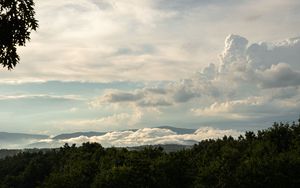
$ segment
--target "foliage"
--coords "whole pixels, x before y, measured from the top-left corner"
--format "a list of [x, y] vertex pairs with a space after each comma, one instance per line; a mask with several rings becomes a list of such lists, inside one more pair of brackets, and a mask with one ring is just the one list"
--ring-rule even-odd
[[210, 140], [204, 140], [189, 149], [168, 153], [161, 148], [150, 146], [138, 151], [129, 151], [124, 148], [103, 148], [99, 143], [85, 143], [79, 147], [66, 145], [60, 149], [44, 150], [35, 153], [25, 152], [0, 160], [0, 187], [71, 187], [75, 188], [86, 187], [128, 187], [132, 188], [161, 187], [300, 187], [300, 124], [292, 123], [292, 125], [280, 123], [275, 123], [271, 128], [256, 132], [248, 132], [237, 139], [225, 135], [222, 139]]
[[34, 4], [33, 0], [0, 0], [0, 63], [3, 67], [7, 67], [9, 70], [14, 68], [20, 59], [17, 53], [16, 46], [25, 46], [26, 41], [30, 40], [30, 34], [32, 30], [36, 30], [38, 26], [37, 20], [35, 18]]

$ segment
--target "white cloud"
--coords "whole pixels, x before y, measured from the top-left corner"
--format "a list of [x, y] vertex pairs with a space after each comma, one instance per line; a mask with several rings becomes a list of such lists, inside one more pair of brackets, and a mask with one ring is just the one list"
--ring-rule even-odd
[[[36, 2], [36, 11], [40, 26], [39, 30], [33, 33], [30, 41], [27, 46], [18, 49], [22, 62], [12, 71], [1, 70], [0, 83], [17, 84], [21, 85], [26, 82], [43, 82], [51, 80], [70, 81], [106, 82], [127, 81], [132, 83], [137, 81], [147, 87], [137, 90], [125, 85], [112, 87], [116, 90], [89, 89], [81, 94], [91, 102], [89, 106], [81, 104], [52, 103], [53, 110], [41, 111], [39, 107], [49, 108], [48, 106], [26, 101], [27, 112], [34, 108], [44, 116], [34, 114], [25, 121], [38, 125], [53, 119], [53, 113], [59, 114], [58, 121], [79, 118], [82, 129], [90, 129], [82, 125], [96, 125], [100, 123], [121, 127], [121, 120], [128, 122], [137, 122], [130, 119], [138, 119], [137, 127], [143, 127], [143, 123], [158, 124], [190, 123], [194, 126], [198, 123], [214, 124], [216, 118], [212, 116], [215, 111], [221, 111], [222, 118], [229, 117], [242, 119], [246, 121], [246, 117], [271, 116], [267, 121], [272, 121], [276, 114], [298, 116], [299, 105], [300, 39], [294, 38], [278, 41], [280, 39], [299, 35], [300, 23], [300, 2], [296, 0], [268, 0], [238, 1], [234, 0], [224, 1], [219, 0], [209, 1], [185, 0], [126, 0], [122, 1], [112, 0], [44, 0]], [[78, 87], [72, 85], [73, 89], [50, 88], [46, 91], [52, 97], [36, 96], [48, 100], [54, 98], [73, 98], [72, 93], [82, 93]], [[13, 130], [9, 114], [19, 110], [19, 115], [24, 114], [19, 103], [7, 103], [7, 110], [0, 112], [3, 125]], [[3, 104], [5, 99], [30, 98], [34, 97], [30, 87], [25, 92], [13, 91], [7, 92], [5, 85], [1, 97]], [[249, 100], [260, 97], [266, 101], [254, 106]], [[23, 125], [24, 119], [17, 119], [19, 129], [26, 130]], [[132, 108], [139, 109], [143, 116], [134, 115]], [[230, 33], [241, 34], [228, 36], [223, 50], [223, 39]], [[212, 115], [208, 118], [199, 117], [199, 112]], [[70, 113], [70, 108], [79, 108], [77, 112]], [[102, 95], [93, 101], [94, 95]], [[232, 108], [243, 109], [237, 112]], [[62, 96], [66, 93], [70, 93], [70, 96]], [[190, 109], [194, 109], [196, 113], [191, 113]], [[64, 115], [61, 111], [68, 112]]]
[[71, 109], [70, 107], [69, 112], [72, 112], [73, 113], [78, 111], [79, 109], [74, 107], [72, 108]]
[[224, 50], [221, 56], [221, 63], [224, 64], [231, 63], [237, 61], [241, 61], [246, 54], [246, 52], [248, 41], [246, 38], [236, 35], [229, 35], [225, 40], [225, 45]]
[[300, 85], [300, 70], [298, 69], [293, 69], [290, 64], [284, 63], [281, 63], [277, 64], [272, 64], [270, 68], [263, 71], [258, 71], [258, 75], [261, 82], [260, 84], [262, 87], [271, 88], [281, 87], [298, 86]]
[[201, 108], [195, 109], [191, 109], [191, 112], [198, 116], [207, 117], [207, 116], [222, 117], [226, 119], [246, 119], [250, 117], [250, 115], [252, 119], [256, 117], [252, 117], [253, 113], [258, 114], [262, 112], [262, 108], [273, 111], [273, 109], [269, 109], [267, 108], [271, 106], [267, 106], [270, 101], [267, 98], [263, 97], [253, 97], [242, 100], [234, 100], [222, 102], [216, 102], [211, 105], [208, 107]]
[[140, 100], [143, 96], [144, 95], [140, 92], [133, 93], [125, 92], [121, 92], [115, 91], [117, 92], [109, 92], [104, 95], [103, 103], [104, 102], [129, 102], [136, 101]]
[[19, 95], [0, 95], [0, 101], [3, 100], [11, 100], [28, 99], [49, 99], [66, 100], [72, 100], [81, 101], [86, 100], [80, 96], [74, 95], [64, 95], [58, 96], [60, 95], [55, 95], [37, 94], [21, 94]]
[[[221, 138], [226, 135], [228, 136], [232, 136], [236, 138], [243, 133], [238, 131], [229, 129], [225, 130], [217, 129], [209, 127], [204, 127], [197, 130], [191, 134], [178, 134], [168, 129], [154, 128], [147, 128], [139, 129], [135, 131], [117, 131], [109, 132], [101, 136], [92, 136], [94, 137], [81, 136], [73, 138], [55, 141], [47, 139], [48, 146], [56, 145], [56, 147], [65, 143], [74, 144], [80, 145], [85, 142], [95, 142], [99, 143], [105, 147], [110, 147], [112, 146], [121, 147], [146, 145], [165, 144], [175, 144], [190, 145], [205, 139], [212, 139]], [[39, 142], [45, 142], [43, 139]]]
[[292, 68], [300, 69], [299, 62], [300, 54], [298, 53], [300, 49], [300, 38], [291, 38], [289, 39], [274, 43], [268, 43], [264, 42], [250, 45], [247, 49], [247, 54], [249, 61], [253, 67], [259, 68], [260, 69], [264, 69], [269, 68], [273, 65], [281, 63], [285, 63], [289, 64]]
[[169, 92], [167, 89], [163, 88], [145, 88], [143, 89], [139, 89], [132, 92], [126, 92], [115, 90], [109, 90], [105, 91], [103, 95], [93, 100], [89, 103], [91, 107], [95, 107], [95, 108], [107, 105], [108, 104], [124, 104], [125, 106], [129, 104], [134, 104], [135, 108], [142, 107], [162, 107], [171, 106], [172, 104], [164, 95], [168, 93]]
[[163, 144], [178, 144], [189, 145], [195, 141], [194, 143], [201, 140], [208, 139], [221, 138], [225, 135], [232, 135], [233, 137], [237, 137], [242, 133], [237, 131], [231, 130], [222, 130], [205, 127], [206, 128], [201, 128], [197, 130], [194, 134], [189, 134], [179, 135], [171, 131], [166, 129], [152, 128], [145, 128], [135, 131], [115, 132], [111, 132], [106, 134], [102, 136], [97, 136], [88, 138], [86, 137], [81, 137], [69, 140], [63, 140], [63, 142], [67, 142], [80, 144], [83, 141], [97, 142], [105, 146], [115, 146], [119, 147], [130, 146], [146, 145]]
[[143, 112], [138, 109], [133, 109], [132, 113], [122, 112], [124, 113], [116, 113], [111, 115], [93, 119], [83, 119], [67, 120], [58, 122], [56, 121], [51, 123], [57, 126], [66, 128], [72, 126], [73, 129], [79, 130], [86, 129], [87, 127], [91, 130], [95, 130], [112, 129], [118, 129], [124, 127], [131, 127], [139, 123], [142, 118], [143, 114]]
[[[189, 109], [197, 116], [205, 117], [209, 116], [237, 120], [246, 120], [250, 118], [266, 117], [276, 113], [290, 113], [294, 110], [294, 115], [298, 109], [291, 103], [297, 104], [300, 97], [297, 93], [300, 82], [300, 70], [298, 56], [300, 49], [299, 40], [295, 38], [282, 41], [284, 42], [269, 43], [249, 44], [246, 38], [236, 35], [229, 35], [225, 41], [225, 47], [220, 57], [220, 63], [211, 63], [201, 71], [188, 78], [168, 84], [154, 90], [146, 87], [132, 92], [113, 91], [113, 93], [108, 93], [98, 98], [95, 102], [102, 101], [101, 105], [114, 104], [118, 104], [122, 102], [135, 105], [143, 108], [148, 107], [164, 108], [170, 106], [176, 106], [183, 109]], [[279, 88], [288, 88], [289, 92], [286, 90]]]
[[[128, 0], [124, 1], [92, 0], [63, 1], [55, 0], [36, 1], [36, 11], [40, 26], [39, 30], [33, 34], [31, 42], [24, 48], [19, 48], [21, 62], [13, 72], [2, 71], [0, 79], [10, 82], [16, 82], [20, 80], [78, 80], [92, 81], [141, 80], [145, 81], [160, 80], [171, 80], [186, 77], [197, 69], [202, 68], [207, 64], [216, 59], [215, 55], [220, 50], [223, 38], [229, 33], [239, 33], [249, 37], [254, 40], [277, 40], [278, 38], [296, 35], [299, 30], [299, 2], [294, 0], [278, 1], [232, 1], [221, 2], [217, 1], [188, 1], [184, 2], [159, 0]], [[132, 53], [118, 54], [123, 49]]]

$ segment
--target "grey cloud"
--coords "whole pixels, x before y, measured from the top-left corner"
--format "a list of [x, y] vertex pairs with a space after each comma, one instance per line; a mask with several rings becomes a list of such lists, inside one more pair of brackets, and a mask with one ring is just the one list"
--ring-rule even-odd
[[111, 92], [107, 94], [104, 97], [107, 102], [113, 102], [111, 103], [120, 102], [132, 102], [137, 101], [143, 98], [143, 94], [139, 92], [137, 93], [115, 92]]
[[[85, 6], [87, 5], [87, 4], [72, 2], [73, 3], [66, 2], [62, 4], [64, 5], [59, 8], [61, 11], [72, 10], [80, 12], [85, 12], [90, 11], [90, 7]], [[92, 3], [95, 6], [101, 10], [105, 10], [113, 8], [112, 4], [108, 1], [104, 0], [88, 0], [88, 3]]]
[[201, 95], [201, 87], [198, 82], [198, 80], [194, 78], [189, 78], [191, 79], [184, 79], [172, 85], [170, 88], [172, 91], [172, 97], [175, 102], [180, 103], [184, 103], [189, 101], [193, 99], [193, 98], [200, 97]]
[[105, 0], [88, 0], [91, 2], [96, 5], [99, 9], [104, 10], [113, 8], [113, 5], [109, 2], [111, 1]]
[[147, 88], [141, 89], [131, 92], [114, 91], [110, 91], [106, 93], [91, 104], [96, 104], [96, 106], [102, 103], [121, 103], [125, 102], [129, 103], [133, 103], [141, 107], [157, 107], [170, 106], [176, 103], [184, 103], [189, 101], [195, 98], [200, 96], [200, 92], [196, 86], [196, 84], [191, 80], [183, 80], [181, 82], [169, 85], [164, 88]]
[[196, 116], [205, 117], [213, 117], [227, 119], [247, 121], [255, 121], [259, 119], [270, 119], [274, 120], [276, 116], [283, 116], [287, 115], [296, 117], [299, 110], [299, 97], [282, 98], [282, 96], [272, 96], [271, 92], [263, 97], [252, 97], [244, 98], [240, 100], [236, 100], [232, 99], [227, 101], [215, 102], [209, 106], [201, 108], [191, 109], [191, 110]]
[[156, 107], [171, 106], [172, 104], [172, 103], [167, 101], [163, 99], [161, 99], [153, 100], [154, 99], [147, 100], [148, 99], [140, 101], [137, 104], [138, 106], [143, 107]]
[[148, 92], [158, 94], [164, 95], [162, 94], [167, 94], [167, 92], [168, 92], [166, 88], [145, 88], [145, 91]]
[[[297, 88], [300, 84], [300, 71], [296, 63], [296, 59], [300, 51], [298, 39], [292, 39], [286, 40], [280, 43], [261, 43], [248, 45], [248, 39], [237, 35], [229, 35], [225, 41], [225, 46], [219, 63], [211, 63], [200, 72], [198, 72], [186, 79], [174, 82], [159, 88], [146, 88], [127, 93], [122, 97], [118, 96], [113, 100], [109, 101], [119, 102], [124, 101], [133, 103], [140, 107], [161, 107], [176, 106], [180, 104], [183, 109], [188, 106], [194, 109], [195, 114], [211, 114], [219, 116], [226, 116], [238, 119], [244, 119], [248, 117], [261, 117], [261, 115], [270, 116], [275, 113], [280, 113], [281, 108], [285, 108], [284, 113], [292, 113], [292, 111], [300, 109], [294, 105], [299, 103], [298, 89]], [[282, 59], [278, 58], [282, 54], [286, 63], [277, 63]], [[283, 88], [288, 88], [290, 91], [283, 92]], [[273, 57], [272, 53], [279, 53]], [[260, 59], [268, 59], [268, 61], [263, 61]]]
[[259, 14], [254, 14], [246, 16], [245, 16], [244, 20], [245, 18], [245, 21], [250, 22], [256, 21], [260, 19], [263, 15]]
[[248, 47], [247, 52], [248, 58], [250, 62], [254, 66], [259, 68], [262, 69], [268, 68], [275, 64], [282, 62], [289, 64], [291, 67], [299, 69], [300, 67], [299, 58], [300, 60], [300, 38], [293, 38], [277, 43], [255, 43]]
[[58, 9], [59, 10], [62, 12], [69, 10], [73, 10], [79, 12], [84, 12], [89, 10], [89, 9], [85, 7], [78, 4], [73, 3], [70, 3], [66, 4]]
[[268, 88], [287, 87], [292, 86], [296, 86], [300, 85], [300, 72], [298, 71], [293, 70], [289, 64], [284, 63], [280, 63], [276, 65], [272, 65], [271, 68], [264, 71], [259, 72], [260, 80], [261, 81], [260, 85], [263, 87]]
[[38, 95], [31, 94], [29, 95], [26, 94], [22, 95], [0, 95], [0, 101], [3, 100], [56, 100], [58, 101], [69, 100], [71, 101], [74, 100], [76, 101], [85, 100], [79, 96], [73, 95], [60, 95], [62, 96], [56, 95], [52, 95], [36, 94]]
[[246, 1], [244, 0], [237, 1], [235, 0], [226, 0], [228, 1], [220, 0], [158, 0], [156, 6], [161, 9], [174, 10], [181, 11], [183, 10], [187, 10], [199, 7], [212, 5], [219, 6], [228, 6], [237, 5], [242, 3]]
[[112, 55], [137, 55], [152, 54], [156, 52], [157, 50], [153, 45], [147, 44], [143, 44], [145, 45], [141, 45], [130, 47], [126, 47], [120, 48]]
[[199, 96], [199, 94], [197, 94], [193, 91], [189, 89], [186, 87], [182, 87], [178, 89], [177, 90], [174, 94], [173, 97], [176, 102], [182, 103], [187, 102], [193, 98], [197, 96]]
[[290, 87], [280, 88], [276, 88], [272, 90], [274, 91], [266, 91], [268, 92], [272, 92], [272, 98], [277, 99], [289, 99], [298, 95], [299, 94], [299, 90], [298, 87], [288, 86]]
[[90, 102], [92, 106], [98, 106], [104, 103], [104, 104], [109, 103], [132, 103], [140, 107], [156, 107], [171, 106], [173, 102], [171, 102], [166, 99], [165, 99], [167, 95], [165, 90], [164, 89], [154, 88], [143, 88], [145, 89], [140, 89], [133, 92], [112, 91], [109, 91], [105, 93], [105, 94], [94, 101]]
[[203, 69], [201, 76], [202, 76], [207, 79], [213, 79], [215, 76], [217, 72], [217, 68], [215, 64], [211, 63]]

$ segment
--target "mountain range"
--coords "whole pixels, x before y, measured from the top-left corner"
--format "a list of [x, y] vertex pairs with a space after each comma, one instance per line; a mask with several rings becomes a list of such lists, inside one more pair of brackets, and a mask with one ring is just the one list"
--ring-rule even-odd
[[[34, 148], [52, 148], [59, 147], [61, 146], [63, 141], [65, 140], [74, 139], [82, 137], [87, 137], [89, 138], [95, 136], [102, 136], [107, 134], [108, 133], [115, 133], [113, 132], [95, 132], [91, 131], [89, 132], [82, 132], [66, 133], [57, 135], [53, 137], [51, 137], [48, 135], [32, 134], [16, 133], [0, 132], [0, 149], [11, 149]], [[191, 134], [195, 133], [196, 129], [192, 129], [180, 128], [169, 126], [162, 126], [158, 127], [154, 127], [159, 129], [160, 130], [169, 130], [178, 135]], [[120, 131], [121, 133], [127, 131], [131, 131], [135, 132], [139, 130], [140, 129], [129, 129], [131, 130], [126, 130]], [[188, 141], [187, 140], [188, 144], [191, 144], [196, 143], [196, 141], [192, 140]]]
[[2, 148], [6, 149], [7, 148], [19, 148], [26, 147], [27, 143], [41, 140], [49, 138], [49, 136], [48, 135], [32, 134], [16, 133], [0, 132], [0, 149]]

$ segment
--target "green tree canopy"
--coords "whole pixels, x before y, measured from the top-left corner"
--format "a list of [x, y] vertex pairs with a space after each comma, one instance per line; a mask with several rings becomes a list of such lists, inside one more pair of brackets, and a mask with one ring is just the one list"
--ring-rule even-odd
[[26, 41], [30, 40], [30, 35], [32, 30], [36, 30], [38, 26], [38, 22], [35, 18], [34, 4], [33, 0], [0, 0], [0, 63], [3, 67], [7, 67], [9, 70], [13, 69], [20, 60], [16, 47], [19, 46], [25, 46]]

